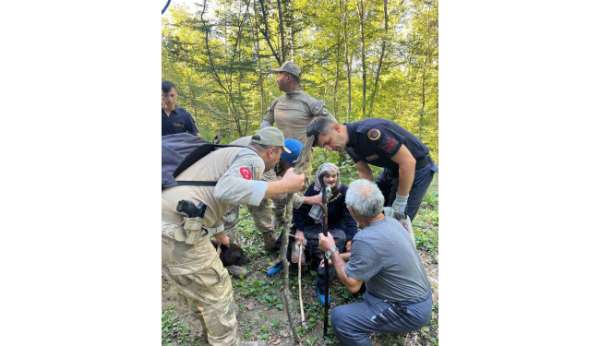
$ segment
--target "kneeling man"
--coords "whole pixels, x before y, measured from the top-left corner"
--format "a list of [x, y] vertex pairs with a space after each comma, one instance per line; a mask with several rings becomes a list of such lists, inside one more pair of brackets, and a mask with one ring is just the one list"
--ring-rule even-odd
[[419, 329], [430, 321], [432, 308], [431, 288], [418, 254], [412, 243], [408, 233], [396, 219], [383, 216], [384, 196], [375, 184], [365, 179], [361, 179], [350, 183], [345, 200], [346, 206], [361, 230], [354, 236], [351, 255], [347, 265], [340, 255], [331, 235], [320, 235], [320, 247], [332, 261], [339, 279], [352, 293], [359, 292], [363, 281], [367, 287], [362, 302], [339, 306], [332, 310], [331, 317], [333, 328], [337, 337], [343, 345], [371, 345], [369, 336], [374, 333], [401, 333]]

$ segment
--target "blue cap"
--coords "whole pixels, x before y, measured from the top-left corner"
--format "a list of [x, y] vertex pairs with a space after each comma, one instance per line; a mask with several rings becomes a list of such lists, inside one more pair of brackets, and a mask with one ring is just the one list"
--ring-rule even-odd
[[287, 138], [284, 142], [285, 147], [289, 149], [290, 153], [284, 151], [281, 155], [280, 160], [285, 161], [290, 164], [295, 164], [304, 146], [302, 142], [296, 139], [292, 138]]

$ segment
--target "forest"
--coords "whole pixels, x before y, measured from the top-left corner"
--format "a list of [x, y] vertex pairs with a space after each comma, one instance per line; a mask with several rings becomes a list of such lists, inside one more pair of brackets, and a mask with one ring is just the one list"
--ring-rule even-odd
[[[340, 122], [346, 123], [368, 118], [384, 118], [395, 122], [414, 134], [429, 147], [432, 159], [438, 163], [438, 4], [436, 0], [200, 0], [187, 4], [174, 2], [162, 18], [162, 78], [176, 84], [179, 104], [192, 115], [203, 138], [210, 140], [216, 137], [224, 144], [257, 131], [270, 104], [281, 94], [271, 70], [286, 61], [294, 61], [302, 70], [301, 87], [307, 94], [324, 101], [326, 109]], [[265, 252], [259, 235], [247, 210], [243, 208], [235, 240], [246, 252], [251, 261], [247, 277], [233, 280], [241, 340], [254, 340], [259, 345], [322, 345], [337, 344], [333, 332], [323, 339], [322, 308], [316, 300], [313, 289], [314, 275], [308, 272], [299, 284], [290, 272], [293, 317], [299, 320], [298, 292], [301, 287], [307, 319], [303, 324], [294, 324], [296, 338], [292, 335], [282, 302], [283, 279], [266, 277], [265, 272], [278, 258]], [[435, 178], [413, 223], [417, 247], [433, 289], [433, 315], [429, 325], [407, 335], [376, 336], [374, 345], [438, 345], [438, 277], [438, 186]], [[193, 318], [168, 282], [163, 278], [162, 336], [164, 345], [205, 345], [200, 321]], [[333, 161], [340, 167], [342, 182], [347, 183], [358, 177], [354, 165], [348, 156], [315, 148], [312, 170], [324, 161]], [[338, 282], [332, 285], [332, 307], [356, 300]]]
[[327, 108], [341, 123], [374, 117], [392, 120], [416, 135], [431, 149], [433, 159], [437, 161], [438, 145], [438, 45], [437, 1], [411, 0], [385, 0], [381, 1], [347, 0], [312, 1], [302, 0], [233, 0], [205, 1], [196, 2], [192, 7], [174, 4], [163, 18], [162, 45], [162, 77], [177, 84], [180, 105], [190, 112], [198, 125], [202, 137], [211, 138], [218, 136], [226, 142], [249, 134], [258, 128], [263, 115], [273, 100], [281, 94], [269, 70], [290, 59], [302, 68], [301, 85], [308, 94], [324, 101]]

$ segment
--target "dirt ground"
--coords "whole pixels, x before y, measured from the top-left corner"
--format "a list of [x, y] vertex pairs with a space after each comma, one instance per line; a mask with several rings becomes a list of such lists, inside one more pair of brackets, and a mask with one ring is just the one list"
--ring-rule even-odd
[[[283, 273], [269, 279], [265, 274], [267, 268], [276, 261], [277, 255], [267, 253], [263, 250], [262, 237], [257, 233], [249, 213], [242, 207], [241, 220], [237, 229], [235, 242], [242, 245], [251, 261], [246, 267], [250, 273], [243, 279], [232, 278], [238, 311], [239, 332], [243, 341], [256, 341], [256, 345], [293, 345], [293, 338], [288, 327], [288, 319], [283, 307], [282, 291]], [[437, 191], [430, 191], [424, 200], [414, 225], [417, 247], [426, 270], [433, 290], [433, 314], [430, 324], [405, 336], [401, 335], [378, 335], [374, 337], [374, 345], [438, 346], [438, 281], [437, 238], [438, 232]], [[314, 291], [314, 284], [316, 276], [313, 272], [302, 270], [302, 294], [306, 320], [304, 324], [300, 324], [300, 311], [298, 299], [298, 279], [297, 272], [294, 267], [290, 273], [290, 289], [293, 300], [291, 306], [296, 328], [303, 345], [339, 345], [330, 326], [327, 337], [323, 338], [323, 308], [318, 304]], [[200, 320], [188, 310], [187, 305], [163, 277], [163, 314], [162, 318], [163, 338], [163, 345], [207, 345]], [[331, 288], [332, 297], [331, 308], [357, 300], [335, 279]]]
[[[293, 339], [288, 328], [287, 316], [282, 306], [280, 292], [282, 292], [282, 275], [269, 279], [264, 273], [268, 261], [256, 260], [251, 266], [253, 271], [245, 279], [233, 279], [235, 298], [238, 305], [238, 319], [242, 339], [246, 341], [254, 340], [265, 342], [258, 344], [271, 345], [293, 345]], [[298, 299], [297, 271], [292, 271], [290, 277], [292, 294], [294, 299], [292, 308], [299, 327], [297, 329], [304, 345], [336, 345], [333, 335], [325, 339], [322, 338], [323, 326], [323, 316], [322, 307], [316, 302], [313, 283], [315, 276], [308, 272], [303, 272], [303, 298], [306, 322], [304, 327], [300, 323], [300, 313]], [[163, 306], [173, 306], [176, 316], [184, 321], [189, 327], [192, 339], [190, 344], [208, 345], [202, 335], [202, 325], [199, 319], [192, 313], [188, 311], [185, 303], [170, 286], [167, 281], [163, 279]], [[418, 333], [411, 333], [405, 337], [397, 336], [375, 336], [374, 345], [405, 345], [409, 346], [424, 345], [435, 345], [437, 337], [430, 336], [431, 331], [437, 332], [437, 326], [434, 330], [425, 328]], [[437, 264], [432, 263], [432, 256], [421, 250], [421, 257], [426, 268], [434, 293], [433, 301], [436, 307], [438, 301], [437, 278]], [[344, 288], [337, 282], [333, 286], [332, 307], [354, 299], [348, 294], [344, 294]], [[328, 334], [333, 334], [330, 327]], [[171, 344], [180, 344], [176, 342]]]

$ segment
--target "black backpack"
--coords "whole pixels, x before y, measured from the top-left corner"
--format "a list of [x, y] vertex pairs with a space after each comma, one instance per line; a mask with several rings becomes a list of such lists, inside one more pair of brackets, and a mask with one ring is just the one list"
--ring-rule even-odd
[[244, 147], [236, 145], [222, 145], [211, 143], [197, 136], [187, 133], [180, 133], [176, 134], [162, 136], [162, 190], [172, 187], [181, 185], [204, 186], [215, 186], [218, 181], [176, 181], [176, 177], [193, 164], [211, 152], [217, 149], [227, 147]]

